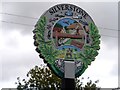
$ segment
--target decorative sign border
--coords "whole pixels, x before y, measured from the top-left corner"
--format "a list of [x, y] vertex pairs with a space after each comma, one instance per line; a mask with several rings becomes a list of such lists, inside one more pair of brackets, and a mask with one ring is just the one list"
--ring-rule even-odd
[[[44, 62], [48, 64], [48, 65], [52, 70], [55, 74], [61, 78], [65, 77], [64, 76], [64, 69], [62, 72], [62, 67], [60, 71], [59, 66], [56, 65], [56, 58], [59, 54], [59, 50], [58, 50], [53, 47], [53, 43], [52, 39], [47, 41], [45, 39], [46, 27], [47, 21], [47, 17], [46, 17], [43, 15], [42, 15], [35, 26], [35, 29], [33, 30], [34, 36], [34, 45], [36, 46], [36, 50], [40, 55], [40, 57], [44, 59]], [[90, 34], [92, 43], [89, 45], [90, 44], [86, 44], [84, 45], [84, 49], [83, 51], [79, 53], [79, 57], [80, 57], [82, 61], [79, 61], [79, 60], [74, 63], [81, 62], [82, 67], [78, 69], [80, 69], [76, 74], [75, 72], [75, 77], [77, 77], [83, 74], [84, 72], [88, 67], [88, 65], [90, 65], [92, 61], [94, 61], [96, 56], [98, 55], [98, 51], [100, 48], [100, 37], [99, 32], [95, 24], [93, 23], [95, 22], [92, 22], [88, 23], [88, 26], [90, 30], [89, 33]], [[48, 11], [52, 14], [55, 12], [52, 11]], [[62, 61], [62, 65], [64, 66], [64, 61], [60, 60]], [[66, 5], [66, 4], [59, 4], [62, 5]], [[72, 4], [68, 4], [67, 5], [71, 5]], [[50, 10], [53, 8], [48, 9]], [[55, 6], [60, 6], [58, 5], [57, 5]], [[74, 5], [73, 5], [71, 6], [76, 6]]]

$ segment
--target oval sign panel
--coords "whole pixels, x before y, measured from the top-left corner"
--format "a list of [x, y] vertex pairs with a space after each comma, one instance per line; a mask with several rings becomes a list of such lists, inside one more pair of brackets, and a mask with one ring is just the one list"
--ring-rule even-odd
[[34, 36], [34, 45], [37, 47], [36, 50], [48, 65], [53, 72], [58, 76], [62, 78], [64, 77], [64, 61], [71, 61], [75, 62], [75, 77], [81, 76], [88, 67], [88, 65], [90, 65], [92, 61], [94, 61], [96, 56], [98, 55], [98, 51], [100, 48], [99, 43], [100, 45], [100, 36], [98, 30], [90, 16], [82, 9], [77, 6], [70, 4], [60, 4], [52, 7], [43, 14], [38, 21], [35, 26], [35, 29], [33, 30]]

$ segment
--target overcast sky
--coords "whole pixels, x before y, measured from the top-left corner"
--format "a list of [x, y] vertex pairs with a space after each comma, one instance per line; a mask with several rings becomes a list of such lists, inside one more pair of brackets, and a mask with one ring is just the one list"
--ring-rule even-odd
[[[35, 46], [33, 44], [33, 34], [32, 32], [34, 28], [34, 26], [38, 19], [41, 15], [42, 14], [52, 6], [56, 5], [58, 3], [48, 2], [43, 3], [39, 2], [34, 3], [26, 2], [19, 3], [7, 2], [3, 2], [2, 5], [2, 11], [1, 11], [3, 14], [0, 14], [0, 20], [9, 22], [13, 22], [18, 23], [27, 24], [27, 25], [23, 25], [10, 23], [2, 22], [2, 27], [0, 27], [0, 62], [2, 62], [2, 71], [0, 72], [2, 76], [0, 76], [0, 88], [5, 87], [16, 87], [15, 83], [17, 80], [15, 79], [19, 76], [22, 78], [26, 78], [26, 73], [32, 68], [36, 65], [39, 65], [43, 63], [42, 59], [41, 58], [40, 59], [38, 54], [35, 50]], [[97, 26], [98, 26], [101, 36], [101, 45], [100, 43], [101, 49], [99, 50], [99, 54], [96, 58], [96, 59], [89, 67], [84, 73], [81, 77], [85, 77], [85, 78], [89, 77], [94, 81], [98, 79], [99, 79], [98, 87], [99, 86], [103, 88], [111, 88], [118, 87], [118, 30], [118, 7], [117, 2], [77, 2], [75, 3], [71, 3], [80, 7], [86, 11], [92, 18]], [[21, 15], [23, 16], [34, 17], [34, 19], [31, 18], [19, 17], [5, 14], [4, 13]], [[26, 26], [28, 25], [32, 25], [30, 26]], [[104, 29], [107, 28], [109, 29]]]

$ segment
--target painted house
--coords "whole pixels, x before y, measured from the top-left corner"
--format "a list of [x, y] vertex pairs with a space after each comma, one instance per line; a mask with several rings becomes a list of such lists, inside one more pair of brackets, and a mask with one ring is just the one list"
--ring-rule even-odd
[[84, 35], [84, 31], [81, 24], [79, 23], [74, 23], [70, 25], [66, 28], [69, 30], [76, 30], [76, 35]]

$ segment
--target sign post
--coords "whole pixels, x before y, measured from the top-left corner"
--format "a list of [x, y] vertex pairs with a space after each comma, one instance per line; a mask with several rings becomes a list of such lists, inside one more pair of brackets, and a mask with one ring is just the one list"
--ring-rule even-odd
[[65, 65], [65, 72], [63, 80], [62, 79], [62, 84], [63, 86], [62, 85], [63, 90], [71, 90], [69, 89], [74, 90], [75, 90], [75, 62], [73, 61], [66, 61], [68, 60], [64, 61]]
[[36, 46], [36, 50], [44, 60], [44, 61], [50, 68], [59, 78], [63, 79], [63, 85], [62, 83], [63, 88], [74, 88], [71, 90], [74, 90], [75, 86], [75, 78], [81, 76], [85, 71], [88, 67], [88, 65], [91, 65], [91, 62], [95, 60], [95, 58], [98, 54], [98, 50], [100, 49], [99, 43], [100, 45], [100, 37], [99, 32], [95, 24], [90, 16], [84, 10], [77, 6], [70, 4], [59, 4], [52, 7], [43, 14], [38, 21], [35, 26], [35, 29], [33, 30], [34, 36], [34, 45]]

